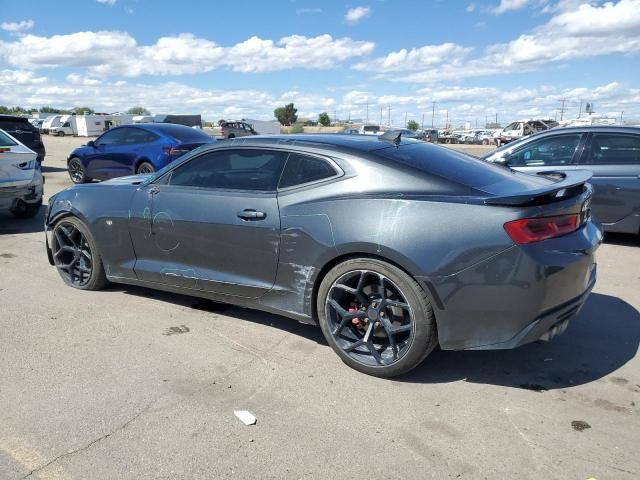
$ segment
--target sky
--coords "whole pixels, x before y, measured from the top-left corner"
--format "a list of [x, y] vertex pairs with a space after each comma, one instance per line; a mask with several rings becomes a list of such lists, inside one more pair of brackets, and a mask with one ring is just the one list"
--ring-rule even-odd
[[500, 123], [527, 118], [575, 118], [588, 101], [599, 114], [640, 122], [640, 0], [587, 1], [583, 0], [369, 0], [365, 1], [305, 0], [183, 1], [159, 0], [66, 0], [62, 2], [0, 0], [0, 105], [69, 108], [83, 105], [108, 114], [141, 105], [155, 113], [201, 113], [205, 119], [273, 119], [273, 109], [293, 101], [301, 118], [315, 119], [324, 110], [334, 119], [361, 119], [399, 126], [412, 119], [425, 126], [468, 123], [481, 126], [497, 117]]

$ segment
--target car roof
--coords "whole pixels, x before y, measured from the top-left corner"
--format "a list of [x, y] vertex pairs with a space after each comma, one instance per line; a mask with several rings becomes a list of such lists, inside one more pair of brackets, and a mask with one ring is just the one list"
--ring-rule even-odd
[[[261, 135], [237, 138], [215, 142], [218, 148], [226, 145], [267, 146], [275, 146], [279, 145], [290, 146], [325, 148], [355, 152], [369, 152], [380, 149], [392, 147], [394, 145], [391, 141], [383, 139], [377, 136], [369, 135], [320, 134], [290, 134], [288, 135]], [[401, 139], [401, 143], [414, 143], [418, 141], [410, 140]]]
[[17, 121], [15, 120], [28, 122], [30, 118], [20, 116], [18, 115], [4, 114], [0, 114], [0, 121], [2, 120], [6, 120]]
[[545, 136], [568, 133], [589, 133], [593, 132], [606, 133], [623, 133], [640, 134], [640, 127], [636, 126], [606, 125], [586, 125], [584, 126], [578, 126], [558, 127], [542, 131], [526, 137], [527, 138], [537, 138]]

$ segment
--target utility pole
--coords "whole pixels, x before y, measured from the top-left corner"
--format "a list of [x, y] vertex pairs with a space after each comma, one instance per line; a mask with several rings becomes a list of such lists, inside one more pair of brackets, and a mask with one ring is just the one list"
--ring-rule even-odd
[[407, 124], [407, 112], [405, 112], [404, 121], [404, 128], [406, 128]]
[[380, 127], [382, 124], [382, 117], [383, 107], [380, 107], [380, 113], [379, 122], [378, 126]]
[[498, 128], [498, 115], [496, 111], [495, 118], [495, 128]]
[[366, 121], [368, 124], [369, 118], [369, 103], [367, 99], [366, 108]]
[[446, 110], [446, 114], [445, 129], [448, 129], [449, 128], [448, 123], [449, 125], [448, 118], [448, 110]]
[[563, 98], [562, 101], [562, 105], [560, 111], [560, 121], [564, 120], [563, 119], [563, 117], [565, 110], [565, 106], [566, 98]]
[[431, 126], [433, 129], [434, 125], [435, 109], [435, 105], [436, 103], [434, 100], [432, 103], [432, 117]]
[[390, 106], [387, 107], [388, 111], [388, 125], [390, 128], [391, 124], [391, 111], [392, 107]]
[[337, 124], [337, 112], [335, 108], [334, 111], [334, 124]]
[[424, 113], [422, 113], [421, 129], [424, 129]]
[[620, 124], [623, 125], [624, 125], [623, 120], [623, 115], [624, 111], [621, 111], [620, 116]]
[[578, 120], [581, 116], [583, 102], [582, 98], [580, 101], [579, 113], [578, 118]]

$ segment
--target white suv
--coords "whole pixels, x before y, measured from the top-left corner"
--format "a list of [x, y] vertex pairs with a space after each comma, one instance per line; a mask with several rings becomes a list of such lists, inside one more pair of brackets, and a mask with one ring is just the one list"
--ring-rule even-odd
[[44, 179], [38, 162], [36, 153], [2, 130], [0, 130], [0, 209], [9, 209], [16, 218], [31, 218], [37, 215], [42, 204]]

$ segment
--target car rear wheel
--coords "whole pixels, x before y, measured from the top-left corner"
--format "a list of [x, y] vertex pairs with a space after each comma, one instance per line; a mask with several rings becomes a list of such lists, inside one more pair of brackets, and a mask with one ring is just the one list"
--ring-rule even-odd
[[68, 165], [68, 172], [71, 179], [73, 183], [78, 184], [85, 183], [91, 180], [86, 174], [85, 168], [79, 158], [74, 157], [69, 160]]
[[59, 131], [57, 134], [57, 136], [62, 137], [66, 136], [64, 135], [66, 134], [62, 131]]
[[154, 172], [155, 172], [155, 168], [148, 162], [143, 162], [138, 166], [137, 170], [137, 174], [150, 174]]
[[99, 290], [105, 288], [109, 283], [106, 277], [101, 259], [95, 241], [84, 223], [75, 217], [66, 217], [57, 222], [53, 229], [53, 235], [51, 249], [54, 262], [59, 274], [67, 285], [84, 290]]
[[328, 272], [322, 281], [317, 296], [317, 310], [319, 322], [327, 342], [347, 365], [366, 374], [382, 377], [391, 377], [405, 373], [418, 366], [437, 344], [437, 334], [432, 308], [426, 294], [416, 281], [399, 268], [377, 259], [357, 258], [339, 264]]

